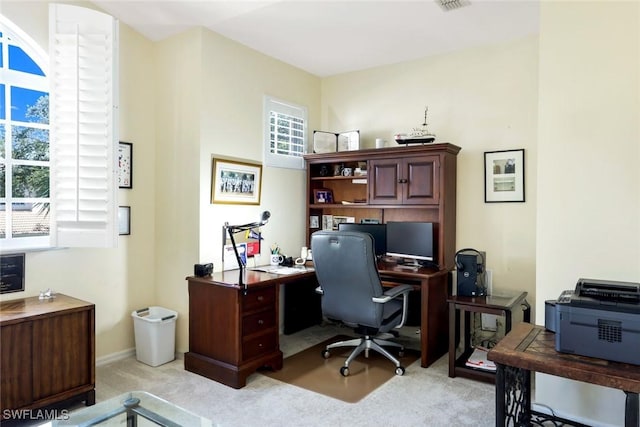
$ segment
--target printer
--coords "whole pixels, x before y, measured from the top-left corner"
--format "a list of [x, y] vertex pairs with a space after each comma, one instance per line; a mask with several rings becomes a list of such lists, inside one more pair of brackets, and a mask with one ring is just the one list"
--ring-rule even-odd
[[555, 333], [555, 347], [556, 351], [633, 364], [640, 365], [640, 283], [621, 282], [580, 278], [577, 283], [574, 290], [563, 291], [557, 300], [545, 301], [545, 328]]

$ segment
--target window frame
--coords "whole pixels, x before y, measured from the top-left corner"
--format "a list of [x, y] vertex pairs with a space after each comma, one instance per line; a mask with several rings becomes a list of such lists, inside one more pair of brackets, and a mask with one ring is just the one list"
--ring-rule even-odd
[[[308, 151], [308, 111], [306, 107], [292, 102], [283, 100], [267, 95], [265, 95], [263, 108], [264, 118], [264, 138], [263, 142], [264, 148], [264, 164], [267, 166], [303, 170], [305, 167], [304, 156]], [[302, 120], [303, 144], [300, 155], [289, 155], [274, 153], [271, 148], [271, 112], [291, 116]]]
[[[49, 84], [49, 63], [47, 53], [27, 34], [1, 14], [0, 21], [2, 49], [0, 53], [3, 57], [3, 66], [0, 70], [2, 81], [5, 86], [5, 116], [0, 121], [5, 127], [4, 141], [5, 145], [2, 162], [5, 166], [5, 197], [1, 200], [5, 205], [5, 237], [0, 238], [2, 245], [2, 252], [14, 252], [18, 250], [33, 250], [50, 248], [51, 216], [49, 211], [49, 234], [42, 236], [18, 237], [12, 236], [14, 217], [13, 203], [48, 203], [51, 207], [51, 186], [49, 186], [49, 197], [25, 197], [16, 199], [12, 192], [13, 166], [35, 166], [48, 168], [51, 175], [51, 148], [49, 144], [49, 160], [34, 160], [14, 159], [12, 155], [13, 146], [12, 127], [19, 126], [25, 126], [50, 131], [50, 123], [27, 122], [13, 119], [11, 108], [11, 87], [17, 87], [44, 92], [50, 95]], [[20, 71], [9, 69], [9, 53], [10, 46], [15, 46], [21, 49], [43, 72], [43, 76]]]

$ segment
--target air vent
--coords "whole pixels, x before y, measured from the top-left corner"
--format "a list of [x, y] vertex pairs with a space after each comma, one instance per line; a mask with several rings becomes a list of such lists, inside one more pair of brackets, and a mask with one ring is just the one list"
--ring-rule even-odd
[[436, 0], [436, 1], [444, 11], [452, 11], [450, 10], [458, 9], [465, 6], [469, 6], [471, 4], [469, 0]]
[[598, 339], [602, 341], [606, 341], [610, 343], [621, 342], [622, 340], [621, 333], [622, 331], [621, 322], [615, 321], [606, 320], [598, 319]]

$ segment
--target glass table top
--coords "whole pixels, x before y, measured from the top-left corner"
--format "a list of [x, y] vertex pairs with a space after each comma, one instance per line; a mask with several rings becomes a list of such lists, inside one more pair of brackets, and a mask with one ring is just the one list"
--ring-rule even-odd
[[45, 426], [147, 426], [161, 426], [174, 427], [178, 426], [201, 427], [212, 427], [213, 425], [211, 421], [188, 411], [156, 396], [143, 391], [131, 391], [88, 407], [71, 412], [68, 418], [55, 420]]

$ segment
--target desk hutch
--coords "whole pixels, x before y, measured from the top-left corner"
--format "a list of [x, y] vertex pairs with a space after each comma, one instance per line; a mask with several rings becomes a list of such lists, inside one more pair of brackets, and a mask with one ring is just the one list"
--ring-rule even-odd
[[[437, 262], [441, 269], [452, 270], [454, 265], [456, 230], [456, 171], [457, 157], [460, 147], [447, 143], [395, 147], [306, 155], [307, 177], [307, 245], [312, 233], [322, 227], [322, 215], [355, 217], [355, 222], [365, 219], [372, 219], [384, 223], [392, 221], [420, 221], [433, 222], [437, 246]], [[315, 200], [314, 190], [330, 189], [334, 198], [321, 204]], [[343, 168], [366, 170], [366, 175], [358, 176], [334, 175]], [[312, 216], [318, 218], [319, 228], [312, 228], [309, 221]]]

